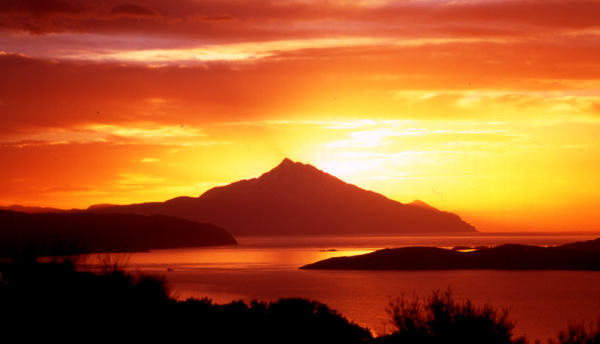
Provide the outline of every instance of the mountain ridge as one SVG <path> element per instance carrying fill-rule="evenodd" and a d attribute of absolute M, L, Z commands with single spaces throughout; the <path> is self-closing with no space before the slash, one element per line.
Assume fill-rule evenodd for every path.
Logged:
<path fill-rule="evenodd" d="M 458 215 L 438 210 L 423 203 L 415 204 L 405 204 L 392 200 L 381 194 L 354 186 L 311 165 L 293 161 L 286 158 L 276 167 L 256 178 L 244 179 L 222 186 L 210 189 L 198 197 L 178 197 L 162 202 L 143 203 L 110 207 L 89 207 L 87 212 L 110 213 L 129 213 L 143 215 L 160 214 L 179 217 L 198 222 L 211 223 L 224 228 L 233 235 L 255 235 L 376 234 L 476 232 L 475 228 L 461 219 Z"/>
<path fill-rule="evenodd" d="M 0 210 L 0 257 L 21 256 L 66 255 L 105 252 L 130 252 L 185 247 L 234 245 L 238 242 L 223 229 L 211 224 L 199 223 L 179 218 L 162 215 L 147 216 L 128 214 L 99 214 L 82 212 L 70 213 L 37 213 L 33 214 L 4 210 Z"/>

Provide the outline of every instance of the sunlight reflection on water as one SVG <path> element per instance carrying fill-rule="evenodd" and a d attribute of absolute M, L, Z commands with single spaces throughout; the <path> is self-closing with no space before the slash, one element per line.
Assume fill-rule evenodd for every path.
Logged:
<path fill-rule="evenodd" d="M 407 246 L 435 246 L 447 248 L 458 246 L 492 246 L 507 243 L 518 243 L 546 246 L 593 239 L 599 236 L 595 234 L 578 235 L 568 234 L 539 235 L 535 234 L 523 235 L 488 234 L 462 236 L 342 237 L 241 237 L 237 246 L 162 250 L 126 255 L 128 269 L 162 275 L 166 278 L 174 296 L 183 299 L 190 297 L 207 297 L 218 303 L 226 303 L 236 300 L 250 301 L 254 299 L 270 302 L 282 297 L 302 297 L 324 302 L 350 319 L 377 332 L 381 332 L 388 318 L 385 308 L 391 298 L 404 294 L 410 298 L 414 295 L 424 298 L 430 297 L 432 291 L 452 288 L 457 300 L 469 299 L 478 306 L 490 301 L 497 309 L 509 308 L 509 319 L 517 322 L 516 334 L 527 334 L 530 340 L 556 338 L 557 332 L 572 323 L 595 322 L 600 316 L 600 272 L 570 271 L 468 271 L 315 271 L 297 270 L 300 266 L 330 257 L 362 254 L 383 248 Z"/>

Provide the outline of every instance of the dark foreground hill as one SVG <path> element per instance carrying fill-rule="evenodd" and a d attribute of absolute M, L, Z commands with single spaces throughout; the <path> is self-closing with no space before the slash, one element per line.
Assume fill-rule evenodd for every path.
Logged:
<path fill-rule="evenodd" d="M 346 270 L 441 270 L 464 269 L 474 270 L 482 269 L 517 270 L 583 270 L 600 271 L 600 238 L 591 241 L 581 242 L 553 247 L 544 247 L 512 244 L 502 245 L 491 248 L 481 248 L 473 251 L 463 252 L 433 247 L 409 247 L 379 250 L 371 253 L 357 256 L 332 258 L 303 266 L 299 269 Z"/>
<path fill-rule="evenodd" d="M 189 299 L 185 301 L 178 301 L 170 297 L 165 281 L 159 277 L 129 275 L 117 270 L 98 275 L 90 272 L 77 272 L 69 262 L 60 264 L 0 264 L 0 319 L 3 337 L 16 342 L 45 342 L 78 343 L 83 342 L 174 343 L 362 343 L 372 338 L 370 331 L 351 322 L 334 310 L 319 302 L 296 298 L 267 302 L 252 301 L 249 305 L 239 300 L 220 306 L 207 299 Z"/>
<path fill-rule="evenodd" d="M 319 234 L 375 234 L 476 232 L 475 228 L 455 214 L 438 210 L 421 202 L 405 204 L 390 199 L 380 194 L 362 189 L 347 183 L 312 166 L 285 159 L 277 167 L 257 178 L 243 180 L 224 186 L 211 189 L 197 198 L 181 197 L 162 202 L 115 206 L 90 207 L 88 211 L 102 213 L 163 214 L 201 222 L 212 223 L 227 229 L 232 235 L 296 235 Z"/>
<path fill-rule="evenodd" d="M 196 246 L 233 245 L 237 241 L 223 229 L 212 225 L 198 223 L 183 219 L 160 215 L 146 216 L 123 214 L 61 213 L 50 213 L 30 214 L 0 210 L 0 257 L 28 257 L 50 255 L 64 255 L 101 252 L 126 252 Z"/>

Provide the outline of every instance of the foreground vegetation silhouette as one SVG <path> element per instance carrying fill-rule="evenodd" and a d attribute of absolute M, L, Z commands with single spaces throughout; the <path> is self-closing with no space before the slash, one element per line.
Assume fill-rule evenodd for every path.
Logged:
<path fill-rule="evenodd" d="M 455 302 L 450 291 L 434 293 L 431 299 L 407 301 L 402 298 L 390 303 L 388 311 L 395 330 L 387 334 L 374 338 L 369 330 L 351 322 L 338 312 L 319 302 L 298 298 L 281 299 L 273 302 L 253 301 L 249 303 L 237 301 L 221 305 L 215 304 L 209 299 L 190 299 L 178 301 L 171 297 L 165 281 L 159 277 L 128 274 L 121 270 L 111 268 L 99 273 L 77 271 L 72 263 L 67 260 L 61 263 L 17 262 L 0 264 L 0 329 L 6 338 L 18 338 L 22 341 L 32 340 L 90 341 L 103 340 L 120 341 L 154 341 L 216 343 L 243 342 L 280 343 L 527 343 L 524 337 L 513 338 L 512 330 L 514 326 L 507 318 L 506 312 L 498 312 L 488 305 L 476 308 L 468 301 L 461 303 Z M 573 327 L 561 333 L 556 344 L 600 343 L 598 331 L 586 331 L 581 327 Z"/>
<path fill-rule="evenodd" d="M 0 265 L 2 281 L 0 285 L 0 329 L 5 337 L 27 340 L 51 339 L 87 341 L 91 339 L 133 341 L 164 339 L 170 342 L 189 341 L 204 343 L 221 343 L 258 341 L 262 343 L 361 343 L 371 338 L 370 331 L 351 322 L 325 304 L 303 299 L 283 299 L 270 303 L 253 301 L 249 304 L 239 301 L 223 305 L 214 304 L 210 299 L 190 299 L 180 302 L 170 296 L 164 280 L 156 276 L 138 276 L 126 273 L 121 270 L 107 270 L 101 274 L 77 271 L 69 260 L 62 263 L 41 263 L 19 262 Z"/>
<path fill-rule="evenodd" d="M 432 297 L 426 301 L 416 298 L 408 302 L 403 296 L 391 302 L 387 310 L 391 317 L 391 321 L 395 328 L 394 332 L 385 338 L 384 342 L 407 343 L 456 343 L 521 344 L 528 343 L 525 337 L 513 338 L 514 323 L 508 320 L 507 311 L 498 312 L 489 304 L 479 307 L 474 306 L 469 300 L 459 303 L 454 300 L 451 290 L 444 292 L 435 291 Z"/>

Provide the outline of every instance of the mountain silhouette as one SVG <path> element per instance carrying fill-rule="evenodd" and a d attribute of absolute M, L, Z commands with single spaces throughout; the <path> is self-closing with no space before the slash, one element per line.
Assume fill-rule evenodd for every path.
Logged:
<path fill-rule="evenodd" d="M 33 214 L 42 213 L 62 213 L 75 212 L 79 210 L 73 209 L 68 210 L 48 207 L 36 207 L 16 205 L 9 206 L 0 206 L 0 210 L 13 211 L 17 212 Z"/>
<path fill-rule="evenodd" d="M 212 223 L 225 229 L 233 235 L 267 235 L 366 234 L 431 233 L 476 232 L 475 228 L 461 219 L 456 214 L 440 211 L 419 201 L 411 204 L 403 204 L 371 191 L 365 190 L 345 182 L 310 165 L 294 162 L 286 158 L 276 167 L 257 178 L 238 181 L 228 185 L 210 189 L 199 197 L 179 197 L 164 202 L 146 203 L 118 206 L 89 207 L 88 211 L 102 213 L 128 213 L 145 215 L 160 214 L 179 217 L 200 222 Z"/>
<path fill-rule="evenodd" d="M 182 247 L 226 245 L 237 244 L 236 240 L 223 229 L 213 225 L 194 222 L 183 219 L 161 215 L 145 216 L 126 214 L 60 213 L 41 213 L 31 214 L 12 211 L 0 210 L 0 257 L 24 257 L 80 254 L 84 253 L 145 251 L 153 249 L 164 249 Z"/>

